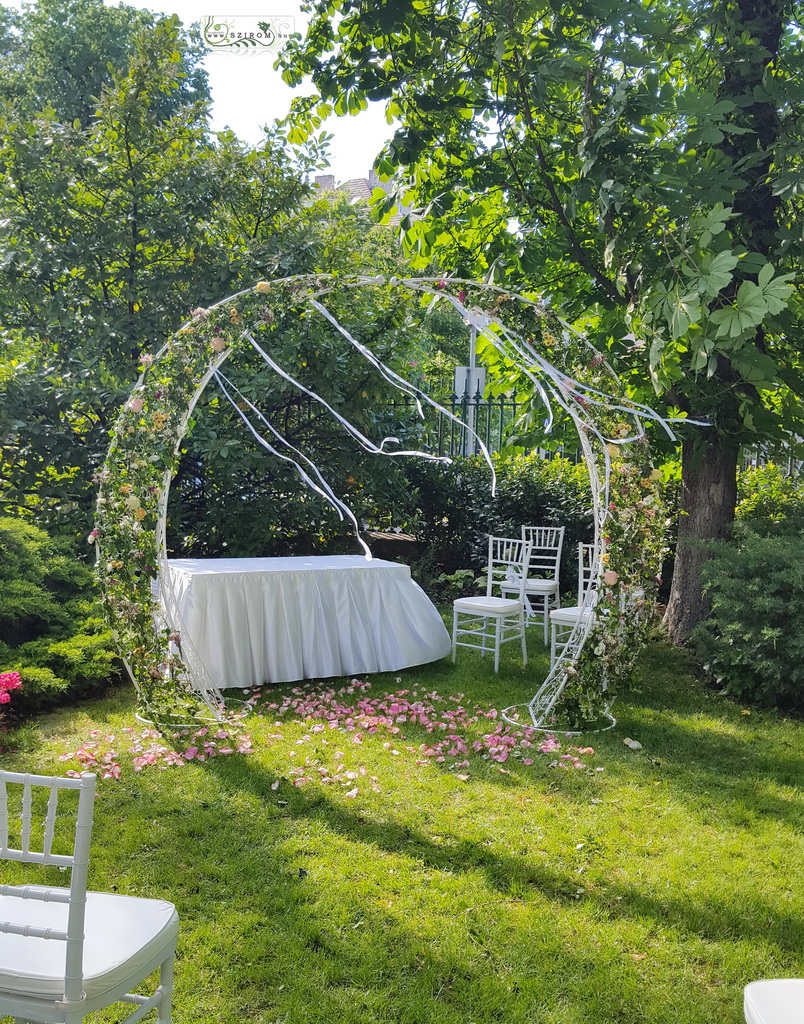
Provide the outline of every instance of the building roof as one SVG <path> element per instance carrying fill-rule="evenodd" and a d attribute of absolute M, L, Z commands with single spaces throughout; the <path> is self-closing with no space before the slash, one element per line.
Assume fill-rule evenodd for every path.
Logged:
<path fill-rule="evenodd" d="M 369 199 L 373 191 L 366 178 L 355 178 L 342 183 L 337 190 L 346 192 L 351 198 L 356 199 L 356 198 Z"/>

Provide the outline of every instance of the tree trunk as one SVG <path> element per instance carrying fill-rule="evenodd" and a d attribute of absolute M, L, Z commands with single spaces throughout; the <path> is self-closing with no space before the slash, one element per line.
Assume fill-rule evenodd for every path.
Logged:
<path fill-rule="evenodd" d="M 678 643 L 685 641 L 694 627 L 707 616 L 709 608 L 701 586 L 700 567 L 709 556 L 704 546 L 707 541 L 725 536 L 734 517 L 736 498 L 737 447 L 727 446 L 721 438 L 714 437 L 704 446 L 696 445 L 691 441 L 684 441 L 682 454 L 681 512 L 679 522 L 677 549 L 670 596 L 665 620 L 671 639 Z"/>

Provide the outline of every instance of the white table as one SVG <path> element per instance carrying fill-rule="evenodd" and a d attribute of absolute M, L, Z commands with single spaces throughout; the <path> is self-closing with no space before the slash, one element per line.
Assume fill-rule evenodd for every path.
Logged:
<path fill-rule="evenodd" d="M 423 590 L 411 579 L 409 566 L 379 559 L 368 561 L 360 555 L 334 556 L 169 560 L 169 579 L 162 584 L 163 599 L 175 614 L 167 616 L 190 644 L 216 686 L 223 688 L 390 671 L 437 660 L 451 652 L 451 642 L 440 615 Z"/>

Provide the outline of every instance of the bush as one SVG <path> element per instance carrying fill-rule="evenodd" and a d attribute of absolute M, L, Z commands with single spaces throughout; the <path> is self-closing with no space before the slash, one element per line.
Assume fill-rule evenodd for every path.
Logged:
<path fill-rule="evenodd" d="M 766 535 L 779 535 L 804 532 L 804 484 L 799 477 L 785 476 L 781 469 L 772 463 L 761 467 L 744 470 L 738 475 L 738 495 L 737 518 L 749 526 L 754 532 Z"/>
<path fill-rule="evenodd" d="M 14 711 L 31 713 L 96 690 L 107 683 L 119 680 L 120 668 L 111 633 L 104 623 L 95 597 L 93 572 L 90 567 L 80 562 L 66 541 L 54 539 L 32 524 L 14 518 L 0 518 L 0 671 L 19 671 L 23 684 L 14 701 Z"/>
<path fill-rule="evenodd" d="M 411 532 L 415 533 L 423 549 L 421 557 L 413 567 L 414 573 L 424 588 L 441 574 L 453 574 L 459 569 L 481 569 L 487 561 L 487 534 L 519 537 L 521 525 L 564 525 L 565 529 L 561 579 L 563 589 L 572 592 L 577 586 L 577 542 L 592 539 L 591 495 L 586 467 L 561 458 L 543 459 L 536 452 L 527 454 L 494 454 L 493 461 L 497 475 L 496 497 L 491 495 L 491 473 L 485 460 L 478 456 L 456 460 L 448 466 L 412 460 L 407 468 L 411 500 L 416 509 L 408 512 Z"/>
<path fill-rule="evenodd" d="M 727 694 L 765 706 L 776 706 L 785 710 L 804 709 L 804 632 L 800 626 L 804 613 L 804 538 L 797 536 L 762 536 L 742 526 L 736 526 L 734 541 L 711 544 L 712 558 L 701 568 L 705 591 L 712 602 L 711 616 L 693 631 L 693 641 L 706 672 Z"/>

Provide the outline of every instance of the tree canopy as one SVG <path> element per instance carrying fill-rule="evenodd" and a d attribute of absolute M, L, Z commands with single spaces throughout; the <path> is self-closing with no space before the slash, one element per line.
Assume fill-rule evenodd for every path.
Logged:
<path fill-rule="evenodd" d="M 52 109 L 31 115 L 25 104 L 9 101 L 0 112 L 0 313 L 5 351 L 0 374 L 0 495 L 8 511 L 37 513 L 43 523 L 80 521 L 82 531 L 91 519 L 92 475 L 102 460 L 114 411 L 130 388 L 142 352 L 159 346 L 194 306 L 207 305 L 257 276 L 281 274 L 309 263 L 309 234 L 298 220 L 310 188 L 305 178 L 319 162 L 317 146 L 292 151 L 278 135 L 269 133 L 261 147 L 246 148 L 230 132 L 213 139 L 207 129 L 208 100 L 182 94 L 186 42 L 175 18 L 142 29 L 137 16 L 129 26 L 130 53 L 123 67 L 110 71 L 89 124 L 62 121 Z"/>
<path fill-rule="evenodd" d="M 804 391 L 799 341 L 802 311 L 799 277 L 802 249 L 801 157 L 804 147 L 802 40 L 796 4 L 780 0 L 728 0 L 724 4 L 626 1 L 432 0 L 314 0 L 307 38 L 293 41 L 281 57 L 286 81 L 297 85 L 310 74 L 319 94 L 296 99 L 292 116 L 297 142 L 316 130 L 327 113 L 355 113 L 371 101 L 385 101 L 389 119 L 400 123 L 376 166 L 386 176 L 397 174 L 420 217 L 403 222 L 406 244 L 421 261 L 435 257 L 450 271 L 532 286 L 556 303 L 609 353 L 636 396 L 712 424 L 684 431 L 682 517 L 670 615 L 672 634 L 682 638 L 705 611 L 697 572 L 703 553 L 697 541 L 722 534 L 734 512 L 737 454 L 742 444 L 804 433 L 800 399 Z M 395 199 L 376 194 L 378 212 L 388 213 Z"/>
<path fill-rule="evenodd" d="M 364 203 L 354 205 L 344 193 L 317 193 L 307 181 L 324 160 L 326 138 L 294 147 L 280 132 L 270 129 L 259 147 L 246 146 L 229 131 L 212 135 L 208 128 L 208 97 L 187 85 L 192 76 L 194 47 L 175 18 L 152 22 L 131 8 L 115 8 L 115 35 L 106 50 L 89 39 L 96 0 L 75 0 L 67 12 L 77 19 L 72 46 L 96 63 L 86 79 L 100 84 L 87 120 L 45 106 L 31 71 L 20 62 L 20 89 L 0 107 L 0 322 L 5 355 L 0 366 L 0 504 L 7 513 L 32 518 L 49 528 L 86 536 L 94 518 L 95 474 L 104 460 L 114 419 L 140 370 L 141 356 L 154 354 L 196 307 L 206 307 L 258 280 L 321 271 L 405 272 L 405 260 L 391 229 L 374 224 Z M 237 412 L 212 388 L 203 396 L 186 439 L 172 496 L 170 544 L 196 554 L 270 553 L 280 544 L 307 550 L 334 540 L 345 528 L 314 499 L 299 495 L 300 485 L 287 465 L 271 459 L 240 423 Z M 257 361 L 244 357 L 226 368 L 237 386 L 314 457 L 361 514 L 371 515 L 401 483 L 387 460 L 361 459 L 329 416 L 310 413 L 295 390 Z M 288 322 L 284 329 L 293 372 L 368 432 L 397 433 L 400 425 L 384 423 L 386 394 L 363 363 L 346 357 L 339 339 L 319 324 Z M 368 297 L 355 295 L 352 321 L 383 357 L 397 367 L 429 345 L 423 311 L 414 324 L 410 311 L 372 306 Z M 59 5 L 43 0 L 26 14 L 24 45 L 30 48 L 42 24 L 50 25 Z M 446 337 L 455 331 L 454 319 L 441 317 L 435 333 Z"/>
<path fill-rule="evenodd" d="M 155 27 L 159 18 L 148 11 L 120 3 L 116 7 L 107 6 L 100 0 L 39 0 L 24 5 L 21 13 L 3 7 L 0 11 L 0 97 L 31 116 L 51 109 L 58 121 L 86 126 L 96 114 L 98 100 L 104 88 L 111 85 L 115 72 L 126 66 L 135 48 L 138 35 Z M 197 37 L 189 37 L 179 47 L 179 65 L 176 89 L 162 93 L 161 102 L 174 109 L 187 101 L 210 99 L 206 75 L 201 65 L 203 50 Z"/>

